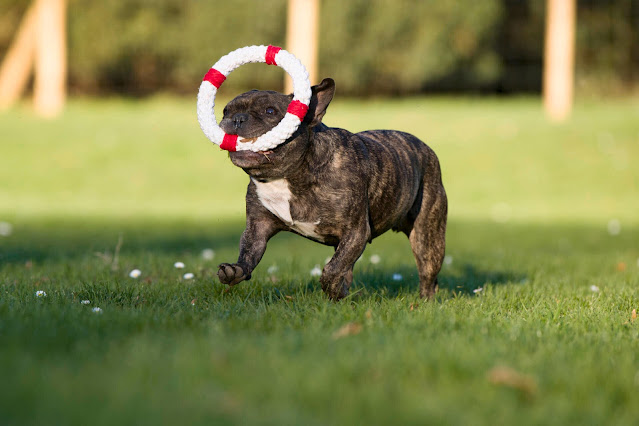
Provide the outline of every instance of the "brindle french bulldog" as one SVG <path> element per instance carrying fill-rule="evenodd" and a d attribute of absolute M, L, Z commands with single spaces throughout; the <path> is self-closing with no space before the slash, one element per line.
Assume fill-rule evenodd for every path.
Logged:
<path fill-rule="evenodd" d="M 369 242 L 390 229 L 405 233 L 409 238 L 419 271 L 421 297 L 431 298 L 437 290 L 437 276 L 444 258 L 447 215 L 447 198 L 442 182 L 438 158 L 428 146 L 411 134 L 390 130 L 373 130 L 354 134 L 344 129 L 327 127 L 322 121 L 335 90 L 334 80 L 328 78 L 312 88 L 312 97 L 308 112 L 297 131 L 284 143 L 272 150 L 264 152 L 240 151 L 229 153 L 232 163 L 241 168 L 250 176 L 246 197 L 246 228 L 241 238 L 238 263 L 219 265 L 218 276 L 221 282 L 232 286 L 249 279 L 264 254 L 268 240 L 280 231 L 291 231 L 312 240 L 336 248 L 333 257 L 324 267 L 320 280 L 323 290 L 335 301 L 346 296 L 353 279 L 353 267 Z M 274 127 L 283 118 L 292 96 L 270 91 L 253 90 L 238 96 L 226 106 L 220 126 L 227 134 L 237 134 L 244 138 L 256 138 Z"/>

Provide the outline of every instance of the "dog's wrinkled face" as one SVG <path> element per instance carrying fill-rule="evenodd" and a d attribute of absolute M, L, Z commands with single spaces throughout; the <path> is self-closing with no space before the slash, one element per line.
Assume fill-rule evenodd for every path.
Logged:
<path fill-rule="evenodd" d="M 271 150 L 258 152 L 248 151 L 242 151 L 230 152 L 230 158 L 233 164 L 241 168 L 252 177 L 261 180 L 277 179 L 285 177 L 300 168 L 311 142 L 313 128 L 320 123 L 333 96 L 335 89 L 334 81 L 327 77 L 318 85 L 311 87 L 312 94 L 308 112 L 296 132 L 285 142 Z M 224 110 L 224 115 L 219 125 L 226 134 L 236 134 L 246 139 L 257 138 L 276 126 L 286 114 L 287 107 L 293 98 L 293 94 L 287 95 L 272 91 L 265 91 L 253 90 L 238 96 L 228 103 Z"/>
<path fill-rule="evenodd" d="M 292 99 L 292 95 L 284 95 L 280 93 L 272 91 L 266 91 L 252 90 L 236 97 L 224 107 L 223 119 L 219 125 L 227 134 L 236 134 L 246 139 L 257 138 L 278 124 L 280 120 L 284 117 L 288 105 Z"/>
<path fill-rule="evenodd" d="M 219 126 L 228 134 L 236 134 L 245 139 L 255 139 L 275 127 L 282 119 L 293 96 L 271 91 L 252 90 L 236 97 L 224 107 L 224 116 Z M 230 153 L 230 157 L 233 164 L 243 169 L 250 175 L 258 178 L 267 175 L 277 174 L 278 170 L 284 166 L 282 158 L 286 157 L 291 148 L 289 141 L 272 150 L 256 152 L 250 151 L 239 151 Z M 294 140 L 299 132 L 294 135 Z"/>

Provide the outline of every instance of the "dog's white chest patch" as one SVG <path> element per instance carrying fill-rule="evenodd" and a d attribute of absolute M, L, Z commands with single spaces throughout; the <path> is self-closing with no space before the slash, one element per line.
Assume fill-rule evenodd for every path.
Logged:
<path fill-rule="evenodd" d="M 291 228 L 303 235 L 321 240 L 323 239 L 316 233 L 316 227 L 320 222 L 319 220 L 315 222 L 302 222 L 293 220 L 290 210 L 290 202 L 292 195 L 289 188 L 288 182 L 285 178 L 267 182 L 262 182 L 252 179 L 255 185 L 258 198 L 264 207 L 287 224 Z"/>
<path fill-rule="evenodd" d="M 260 182 L 254 179 L 253 181 L 256 187 L 258 197 L 263 206 L 279 218 L 288 224 L 293 222 L 290 211 L 290 200 L 292 195 L 289 189 L 287 180 L 282 179 L 266 182 Z"/>

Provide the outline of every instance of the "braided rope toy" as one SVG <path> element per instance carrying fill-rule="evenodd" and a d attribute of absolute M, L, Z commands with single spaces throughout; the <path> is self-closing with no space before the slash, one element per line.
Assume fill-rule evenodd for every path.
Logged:
<path fill-rule="evenodd" d="M 256 152 L 270 150 L 285 142 L 297 129 L 304 118 L 308 109 L 312 93 L 308 73 L 302 63 L 292 54 L 278 47 L 270 46 L 248 46 L 233 51 L 219 59 L 209 70 L 204 77 L 199 89 L 197 105 L 197 113 L 200 126 L 207 138 L 225 150 L 232 151 L 250 150 Z M 276 65 L 284 69 L 293 78 L 294 96 L 288 107 L 285 115 L 278 125 L 256 139 L 246 140 L 239 136 L 227 134 L 219 127 L 214 114 L 215 98 L 217 91 L 230 73 L 243 64 L 263 62 L 269 65 Z"/>

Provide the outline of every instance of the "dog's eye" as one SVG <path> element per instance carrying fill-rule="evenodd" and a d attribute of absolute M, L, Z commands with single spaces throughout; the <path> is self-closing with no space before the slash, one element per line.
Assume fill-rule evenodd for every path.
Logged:
<path fill-rule="evenodd" d="M 268 114 L 271 115 L 275 114 L 276 111 L 275 110 L 273 107 L 267 107 L 265 111 L 267 115 Z"/>

